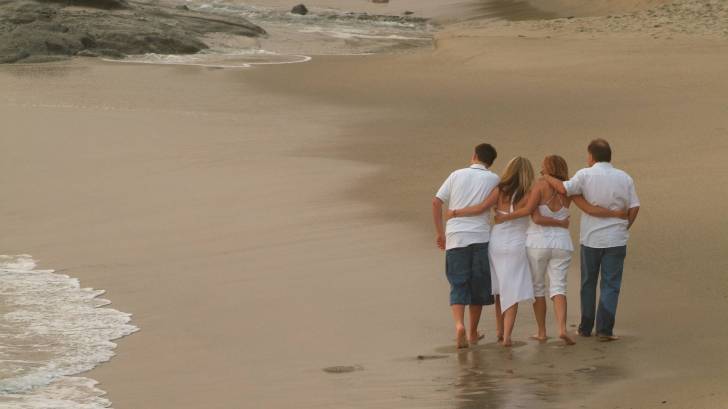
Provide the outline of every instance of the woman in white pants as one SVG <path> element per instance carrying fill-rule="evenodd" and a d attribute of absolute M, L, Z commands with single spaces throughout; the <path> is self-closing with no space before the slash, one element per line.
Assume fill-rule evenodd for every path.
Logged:
<path fill-rule="evenodd" d="M 567 290 L 567 274 L 572 258 L 573 246 L 568 228 L 569 208 L 572 200 L 587 214 L 603 217 L 626 217 L 626 212 L 606 209 L 591 205 L 580 196 L 568 197 L 558 193 L 546 183 L 541 181 L 532 188 L 528 204 L 518 211 L 504 217 L 505 220 L 531 214 L 532 218 L 526 233 L 526 248 L 534 289 L 535 300 L 533 306 L 539 332 L 531 338 L 544 342 L 547 340 L 545 323 L 546 309 L 546 276 L 548 275 L 549 286 L 548 293 L 553 302 L 559 330 L 559 337 L 568 345 L 574 345 L 574 341 L 567 332 L 566 324 L 567 308 L 566 294 Z M 561 180 L 568 180 L 568 169 L 566 161 L 558 155 L 549 155 L 543 161 L 541 174 L 547 174 Z"/>

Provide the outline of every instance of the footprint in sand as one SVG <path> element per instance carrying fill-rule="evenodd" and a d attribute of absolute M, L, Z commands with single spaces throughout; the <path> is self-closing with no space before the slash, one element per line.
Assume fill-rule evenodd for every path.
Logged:
<path fill-rule="evenodd" d="M 323 368 L 324 372 L 337 374 L 354 372 L 355 371 L 359 371 L 364 369 L 362 366 L 358 365 L 354 365 L 352 366 L 334 366 Z"/>

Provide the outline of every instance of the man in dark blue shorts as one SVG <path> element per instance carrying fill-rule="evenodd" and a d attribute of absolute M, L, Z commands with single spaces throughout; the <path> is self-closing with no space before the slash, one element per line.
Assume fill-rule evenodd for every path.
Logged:
<path fill-rule="evenodd" d="M 483 305 L 492 305 L 494 301 L 491 289 L 490 267 L 488 257 L 488 244 L 490 236 L 490 221 L 487 212 L 477 216 L 453 218 L 447 221 L 446 229 L 443 225 L 443 204 L 447 203 L 448 209 L 458 209 L 482 203 L 499 182 L 499 177 L 488 169 L 497 157 L 496 149 L 488 143 L 476 146 L 469 167 L 457 170 L 450 174 L 433 199 L 432 203 L 433 217 L 437 235 L 436 241 L 439 248 L 446 251 L 446 275 L 450 285 L 450 303 L 456 327 L 457 348 L 464 348 L 482 338 L 478 331 L 478 327 Z M 469 332 L 464 326 L 465 305 L 469 306 Z"/>

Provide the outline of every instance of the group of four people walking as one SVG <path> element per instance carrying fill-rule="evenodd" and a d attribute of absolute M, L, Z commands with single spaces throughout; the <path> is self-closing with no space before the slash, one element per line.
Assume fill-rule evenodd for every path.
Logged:
<path fill-rule="evenodd" d="M 596 321 L 597 333 L 601 340 L 616 340 L 613 332 L 629 229 L 636 218 L 640 206 L 631 176 L 611 166 L 611 147 L 604 139 L 596 139 L 588 145 L 588 167 L 579 171 L 569 180 L 567 162 L 558 155 L 547 155 L 542 162 L 541 177 L 537 181 L 530 160 L 517 156 L 508 163 L 501 177 L 489 170 L 497 156 L 495 148 L 487 143 L 475 147 L 470 167 L 452 172 L 433 198 L 433 217 L 437 234 L 437 246 L 446 251 L 446 275 L 450 285 L 450 302 L 456 329 L 456 341 L 458 349 L 477 343 L 483 336 L 477 331 L 483 306 L 495 304 L 497 340 L 509 348 L 519 302 L 532 301 L 538 329 L 533 338 L 546 342 L 546 294 L 553 300 L 560 338 L 569 346 L 575 343 L 567 330 L 567 273 L 572 259 L 573 247 L 569 231 L 569 209 L 572 202 L 584 212 L 581 221 L 581 320 L 578 334 L 590 337 Z M 596 287 L 601 275 L 599 304 L 596 308 Z M 466 306 L 469 310 L 469 328 L 465 328 L 464 319 Z M 489 212 L 492 208 L 496 225 L 491 227 Z M 444 227 L 443 213 L 448 221 Z M 546 291 L 546 277 L 549 283 Z"/>

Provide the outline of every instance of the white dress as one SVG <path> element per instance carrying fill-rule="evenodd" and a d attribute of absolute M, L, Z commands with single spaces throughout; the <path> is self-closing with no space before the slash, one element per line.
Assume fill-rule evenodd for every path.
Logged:
<path fill-rule="evenodd" d="M 529 226 L 529 217 L 523 217 L 497 224 L 492 228 L 489 246 L 489 254 L 493 295 L 500 295 L 500 302 L 503 313 L 513 305 L 526 300 L 534 301 L 534 293 L 530 269 L 526 251 L 526 233 Z M 510 211 L 513 212 L 513 202 L 511 202 Z M 507 212 L 496 210 L 501 213 L 507 214 Z"/>

